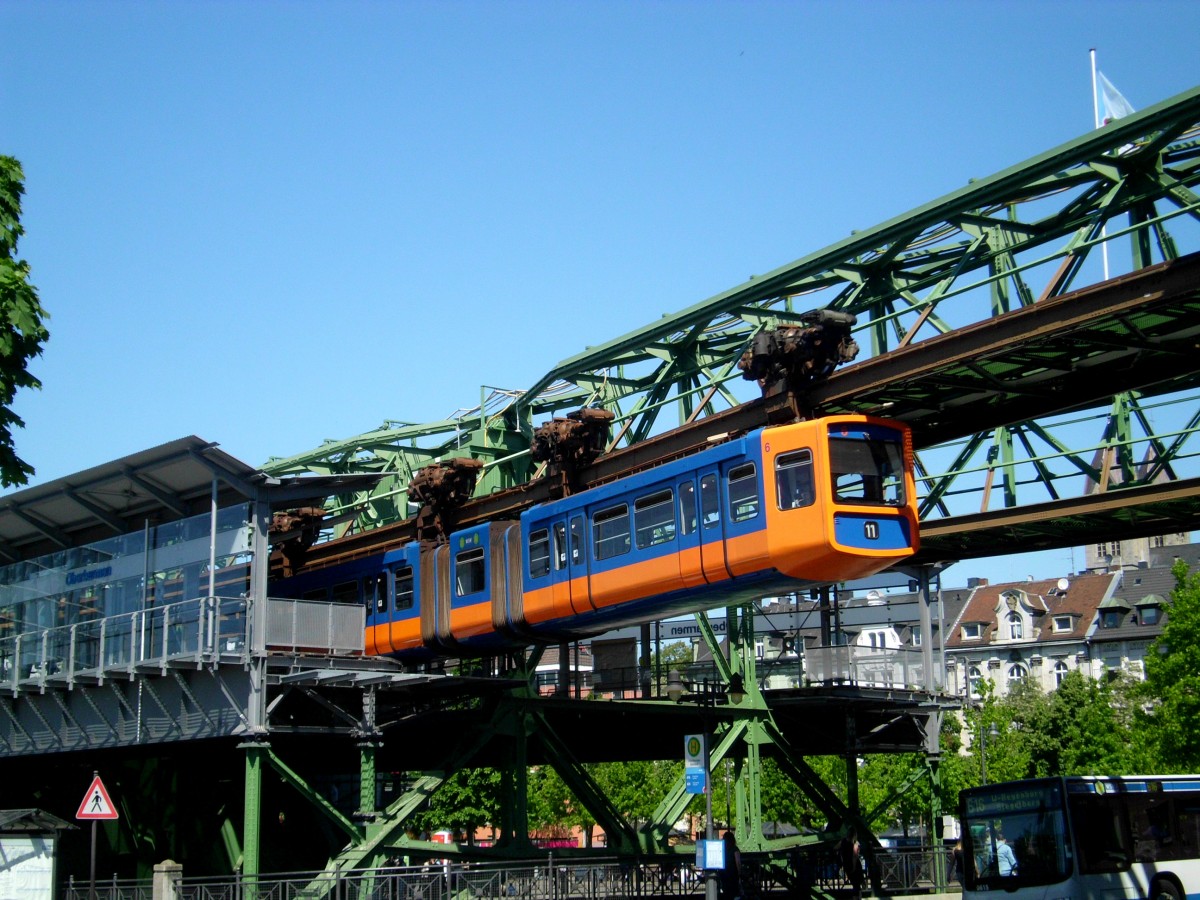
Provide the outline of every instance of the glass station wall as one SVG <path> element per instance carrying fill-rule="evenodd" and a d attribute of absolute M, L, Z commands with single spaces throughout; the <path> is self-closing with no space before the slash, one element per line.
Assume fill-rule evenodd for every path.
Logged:
<path fill-rule="evenodd" d="M 0 638 L 88 622 L 209 596 L 210 535 L 211 513 L 207 513 L 113 538 L 0 567 Z M 216 597 L 245 599 L 249 593 L 253 555 L 249 503 L 219 509 L 216 519 L 214 593 Z"/>

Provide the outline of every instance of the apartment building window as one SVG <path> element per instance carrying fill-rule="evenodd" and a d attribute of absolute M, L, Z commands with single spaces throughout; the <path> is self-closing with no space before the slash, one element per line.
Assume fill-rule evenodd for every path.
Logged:
<path fill-rule="evenodd" d="M 1055 686 L 1056 688 L 1061 685 L 1069 670 L 1069 668 L 1064 660 L 1057 660 L 1054 666 L 1054 672 Z"/>
<path fill-rule="evenodd" d="M 1009 613 L 1007 617 L 1008 631 L 1009 638 L 1015 640 L 1023 639 L 1023 621 L 1021 615 L 1014 611 Z"/>

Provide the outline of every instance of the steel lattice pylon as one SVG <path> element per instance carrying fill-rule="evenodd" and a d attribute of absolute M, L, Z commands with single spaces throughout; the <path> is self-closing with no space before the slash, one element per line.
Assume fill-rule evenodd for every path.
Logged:
<path fill-rule="evenodd" d="M 380 429 L 264 465 L 271 474 L 373 472 L 392 474 L 371 497 L 340 497 L 342 507 L 365 504 L 356 527 L 367 528 L 409 515 L 405 488 L 413 470 L 441 456 L 473 456 L 487 464 L 477 494 L 523 482 L 538 472 L 527 456 L 531 432 L 538 419 L 591 405 L 614 412 L 612 447 L 629 445 L 669 428 L 748 400 L 756 393 L 735 368 L 738 359 L 757 333 L 822 307 L 856 314 L 856 337 L 869 356 L 878 356 L 1077 288 L 1200 249 L 1200 88 L 1196 88 L 968 186 L 556 365 L 526 391 L 484 391 L 479 404 L 440 421 L 417 425 L 387 422 Z M 1039 422 L 1020 423 L 925 454 L 923 489 L 927 516 L 972 511 L 991 504 L 1018 505 L 1036 484 L 1041 500 L 1085 491 L 1118 475 L 1123 484 L 1197 471 L 1191 447 L 1200 404 L 1194 393 L 1160 398 L 1149 393 L 1116 398 L 1110 407 Z M 930 384 L 928 402 L 936 404 L 940 385 Z"/>

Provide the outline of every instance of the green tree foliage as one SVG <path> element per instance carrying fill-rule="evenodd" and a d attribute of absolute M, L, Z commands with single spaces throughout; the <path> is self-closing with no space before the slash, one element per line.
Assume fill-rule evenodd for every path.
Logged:
<path fill-rule="evenodd" d="M 13 430 L 24 426 L 23 420 L 12 411 L 11 406 L 19 388 L 41 388 L 41 382 L 28 371 L 28 362 L 42 353 L 42 345 L 50 336 L 43 322 L 50 317 L 40 304 L 36 290 L 29 280 L 30 266 L 17 256 L 17 244 L 24 231 L 20 223 L 21 198 L 24 193 L 24 174 L 20 163 L 14 158 L 0 155 L 0 484 L 6 487 L 26 483 L 35 470 L 15 453 Z"/>
<path fill-rule="evenodd" d="M 444 829 L 453 831 L 470 843 L 477 829 L 499 821 L 501 794 L 501 773 L 494 768 L 462 769 L 447 779 L 431 796 L 424 810 L 414 818 L 414 827 L 429 833 Z"/>
<path fill-rule="evenodd" d="M 1152 715 L 1148 717 L 1165 766 L 1174 771 L 1195 772 L 1200 768 L 1200 572 L 1189 572 L 1185 562 L 1177 561 L 1173 570 L 1177 585 L 1167 604 L 1167 618 L 1160 636 L 1149 648 L 1145 660 L 1146 688 L 1155 702 Z"/>

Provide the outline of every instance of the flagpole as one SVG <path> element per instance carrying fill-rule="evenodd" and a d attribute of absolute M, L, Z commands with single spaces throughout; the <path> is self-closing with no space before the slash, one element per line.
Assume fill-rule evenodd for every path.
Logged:
<path fill-rule="evenodd" d="M 1101 124 L 1100 119 L 1097 80 L 1096 49 L 1091 47 L 1090 52 L 1093 107 L 1094 115 L 1094 127 L 1098 129 Z M 1101 245 L 1103 269 L 1103 277 L 1105 281 L 1109 280 L 1109 268 L 1106 225 L 1102 224 L 1101 233 L 1102 241 Z"/>

